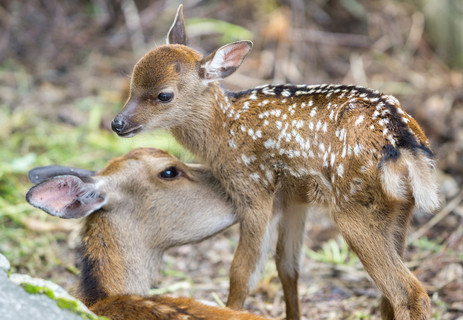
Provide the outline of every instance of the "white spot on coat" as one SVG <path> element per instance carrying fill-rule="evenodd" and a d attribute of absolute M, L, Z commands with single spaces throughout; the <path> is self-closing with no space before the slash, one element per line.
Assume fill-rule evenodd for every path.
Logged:
<path fill-rule="evenodd" d="M 251 173 L 250 175 L 250 179 L 256 182 L 258 182 L 260 179 L 260 175 L 257 173 Z"/>
<path fill-rule="evenodd" d="M 389 123 L 389 119 L 387 118 L 383 118 L 379 120 L 378 123 L 383 126 Z"/>
<path fill-rule="evenodd" d="M 242 154 L 241 157 L 242 160 L 245 165 L 247 166 L 256 160 L 256 156 L 254 155 L 250 155 L 252 156 L 248 157 L 244 154 Z"/>
<path fill-rule="evenodd" d="M 316 109 L 318 108 L 315 107 L 311 110 L 310 115 L 312 117 L 314 117 L 316 114 Z"/>
<path fill-rule="evenodd" d="M 343 166 L 343 164 L 342 163 L 338 165 L 337 172 L 338 176 L 342 178 L 343 176 L 343 169 L 344 171 Z"/>
<path fill-rule="evenodd" d="M 251 93 L 250 97 L 249 95 L 249 100 L 253 100 L 253 101 L 257 100 L 256 90 L 253 90 Z"/>
<path fill-rule="evenodd" d="M 325 134 L 327 131 L 327 124 L 328 123 L 324 122 L 322 129 L 322 130 Z"/>
<path fill-rule="evenodd" d="M 273 175 L 272 171 L 268 170 L 267 170 L 265 174 L 267 180 L 271 183 L 273 179 Z"/>
<path fill-rule="evenodd" d="M 275 148 L 276 142 L 276 141 L 272 139 L 268 139 L 268 140 L 264 142 L 264 147 L 267 149 L 271 149 Z"/>

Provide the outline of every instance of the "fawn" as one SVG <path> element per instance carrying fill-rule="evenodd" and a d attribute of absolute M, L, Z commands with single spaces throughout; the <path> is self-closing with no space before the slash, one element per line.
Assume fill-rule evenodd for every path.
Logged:
<path fill-rule="evenodd" d="M 97 314 L 107 316 L 114 320 L 121 319 L 232 319 L 264 319 L 254 315 L 229 309 L 207 306 L 191 299 L 160 296 L 142 297 L 146 295 L 154 281 L 160 267 L 163 253 L 168 248 L 202 240 L 212 236 L 236 222 L 234 211 L 220 185 L 209 170 L 199 165 L 185 164 L 166 152 L 157 149 L 139 148 L 111 161 L 104 169 L 98 172 L 57 166 L 42 167 L 31 170 L 29 174 L 31 182 L 38 184 L 30 189 L 26 196 L 28 202 L 52 215 L 64 218 L 77 218 L 86 217 L 82 232 L 82 246 L 81 250 L 83 261 L 78 297 Z"/>
<path fill-rule="evenodd" d="M 205 57 L 188 45 L 181 5 L 167 37 L 167 43 L 148 52 L 134 67 L 129 98 L 122 110 L 112 121 L 112 128 L 120 137 L 130 137 L 147 130 L 167 128 L 178 141 L 208 166 L 224 188 L 235 206 L 240 224 L 240 240 L 230 271 L 230 290 L 227 306 L 236 309 L 242 308 L 245 298 L 257 280 L 267 254 L 270 236 L 278 229 L 276 264 L 283 287 L 288 319 L 300 319 L 300 310 L 297 287 L 300 254 L 303 237 L 306 207 L 312 205 L 328 207 L 332 218 L 350 247 L 357 255 L 382 294 L 381 311 L 383 319 L 428 319 L 430 315 L 430 300 L 425 289 L 402 261 L 409 219 L 415 206 L 430 212 L 438 206 L 437 186 L 432 153 L 427 138 L 415 120 L 403 110 L 396 98 L 367 88 L 351 85 L 266 85 L 239 92 L 224 91 L 217 82 L 232 74 L 240 65 L 253 46 L 250 41 L 239 41 L 225 45 Z"/>

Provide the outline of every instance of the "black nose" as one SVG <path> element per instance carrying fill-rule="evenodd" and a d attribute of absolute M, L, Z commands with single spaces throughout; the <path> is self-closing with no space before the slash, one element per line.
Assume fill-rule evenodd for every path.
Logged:
<path fill-rule="evenodd" d="M 125 122 L 120 119 L 117 116 L 116 118 L 112 120 L 111 125 L 112 130 L 117 133 L 119 134 L 123 129 L 125 125 Z"/>

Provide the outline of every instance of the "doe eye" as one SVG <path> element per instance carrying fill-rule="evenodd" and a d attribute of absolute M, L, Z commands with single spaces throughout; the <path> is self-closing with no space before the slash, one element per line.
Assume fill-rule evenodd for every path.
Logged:
<path fill-rule="evenodd" d="M 168 102 L 172 100 L 174 95 L 172 92 L 161 92 L 160 94 L 159 92 L 158 99 L 162 102 Z"/>
<path fill-rule="evenodd" d="M 170 167 L 160 172 L 159 176 L 164 179 L 171 179 L 176 178 L 179 174 L 179 173 L 175 167 Z"/>

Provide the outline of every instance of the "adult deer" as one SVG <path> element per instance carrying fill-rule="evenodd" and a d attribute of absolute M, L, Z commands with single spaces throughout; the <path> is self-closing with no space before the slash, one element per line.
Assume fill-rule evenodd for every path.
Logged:
<path fill-rule="evenodd" d="M 267 255 L 270 237 L 278 225 L 276 263 L 284 292 L 288 319 L 300 319 L 300 310 L 297 289 L 298 272 L 306 209 L 310 205 L 325 206 L 352 250 L 358 255 L 365 268 L 383 295 L 381 310 L 383 319 L 428 319 L 430 315 L 430 300 L 425 289 L 402 261 L 408 224 L 414 206 L 430 212 L 439 205 L 432 153 L 427 138 L 415 120 L 403 110 L 396 98 L 374 90 L 352 85 L 266 85 L 239 92 L 229 92 L 220 87 L 218 81 L 232 74 L 240 65 L 252 46 L 251 41 L 239 41 L 225 45 L 205 57 L 188 45 L 181 5 L 167 38 L 168 43 L 151 50 L 135 65 L 131 81 L 130 96 L 123 109 L 112 122 L 112 128 L 120 137 L 131 137 L 143 131 L 168 128 L 176 139 L 210 168 L 234 203 L 240 223 L 240 241 L 230 270 L 230 291 L 227 306 L 240 310 L 247 295 L 256 282 Z"/>
<path fill-rule="evenodd" d="M 236 319 L 264 319 L 257 316 L 224 308 L 207 306 L 191 299 L 162 296 L 145 297 L 158 274 L 164 251 L 172 247 L 203 240 L 219 232 L 236 222 L 234 211 L 220 185 L 209 170 L 199 165 L 185 164 L 169 154 L 157 149 L 139 148 L 111 161 L 104 169 L 98 172 L 57 166 L 40 167 L 30 171 L 29 178 L 38 185 L 31 188 L 26 196 L 28 202 L 52 215 L 64 218 L 86 218 L 82 231 L 82 266 L 78 297 L 97 314 L 107 316 L 114 320 L 123 319 Z"/>

